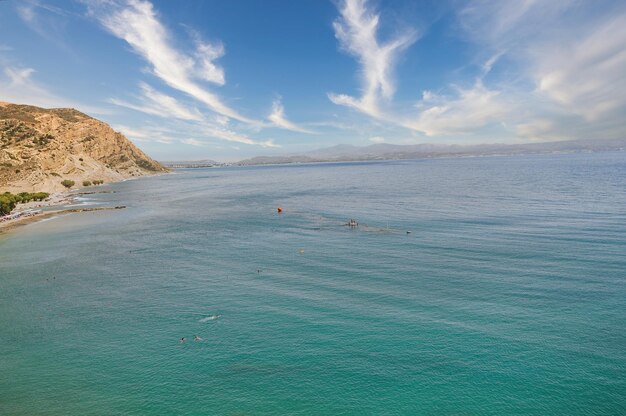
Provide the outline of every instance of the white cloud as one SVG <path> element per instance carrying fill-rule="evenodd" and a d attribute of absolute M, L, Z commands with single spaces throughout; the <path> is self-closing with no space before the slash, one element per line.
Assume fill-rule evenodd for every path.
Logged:
<path fill-rule="evenodd" d="M 501 122 L 514 114 L 514 105 L 506 100 L 500 91 L 487 89 L 481 81 L 477 80 L 473 87 L 468 89 L 457 88 L 456 97 L 441 97 L 427 91 L 423 93 L 423 99 L 418 105 L 421 111 L 415 119 L 407 122 L 405 126 L 431 136 L 450 134 L 456 134 L 472 132 L 492 122 Z"/>
<path fill-rule="evenodd" d="M 160 21 L 151 3 L 143 0 L 129 0 L 123 5 L 116 1 L 109 1 L 105 2 L 93 1 L 88 2 L 91 14 L 97 18 L 107 30 L 119 38 L 124 40 L 133 48 L 134 52 L 144 58 L 150 65 L 153 73 L 171 87 L 187 94 L 208 106 L 212 111 L 227 117 L 246 123 L 256 123 L 223 103 L 221 99 L 198 83 L 196 79 L 213 82 L 221 86 L 224 82 L 223 70 L 212 61 L 223 55 L 223 47 L 206 43 L 197 43 L 197 49 L 194 54 L 195 58 L 180 51 L 172 45 L 171 36 L 167 29 Z"/>
<path fill-rule="evenodd" d="M 172 36 L 161 22 L 151 3 L 145 0 L 127 0 L 124 4 L 117 0 L 86 0 L 92 14 L 114 35 L 126 41 L 136 53 L 145 59 L 151 66 L 152 73 L 174 89 L 184 93 L 203 103 L 216 113 L 212 118 L 207 117 L 194 108 L 186 107 L 173 97 L 158 91 L 144 83 L 141 84 L 142 94 L 139 105 L 116 99 L 110 101 L 116 104 L 154 115 L 176 118 L 194 123 L 184 125 L 185 137 L 181 137 L 180 129 L 168 128 L 167 136 L 188 144 L 198 145 L 205 138 L 216 138 L 221 140 L 265 147 L 280 147 L 271 140 L 257 140 L 227 128 L 230 118 L 248 124 L 253 128 L 262 127 L 263 123 L 243 116 L 223 103 L 220 98 L 202 86 L 198 81 L 206 81 L 223 86 L 225 82 L 224 70 L 214 62 L 224 55 L 224 46 L 219 42 L 211 43 L 201 40 L 197 33 L 191 33 L 195 43 L 195 49 L 190 55 L 173 47 Z M 164 132 L 158 132 L 154 137 L 163 138 Z"/>
<path fill-rule="evenodd" d="M 117 124 L 113 126 L 115 129 L 123 134 L 128 138 L 134 141 L 143 142 L 157 142 L 163 144 L 172 144 L 174 141 L 168 130 L 161 127 L 157 128 L 150 127 L 138 128 Z"/>
<path fill-rule="evenodd" d="M 272 111 L 268 118 L 274 125 L 283 129 L 294 131 L 294 132 L 307 133 L 311 134 L 312 132 L 286 119 L 284 112 L 284 108 L 279 98 L 273 101 Z"/>
<path fill-rule="evenodd" d="M 515 94 L 525 97 L 526 120 L 519 121 L 516 131 L 520 136 L 531 138 L 623 137 L 626 132 L 626 47 L 626 5 L 622 2 L 599 1 L 595 2 L 581 2 L 573 0 L 536 1 L 503 0 L 496 2 L 478 0 L 471 3 L 459 12 L 459 21 L 466 34 L 483 50 L 494 52 L 504 51 L 508 59 L 517 66 L 508 82 L 517 84 Z M 535 88 L 528 88 L 524 84 L 534 84 Z"/>
<path fill-rule="evenodd" d="M 181 143 L 199 147 L 206 146 L 206 143 L 196 139 L 190 138 L 188 139 L 184 139 L 180 140 Z"/>
<path fill-rule="evenodd" d="M 457 13 L 461 27 L 471 40 L 475 42 L 488 45 L 498 51 L 518 50 L 530 41 L 555 34 L 555 26 L 559 21 L 565 11 L 577 2 L 576 0 L 553 0 L 549 1 L 535 0 L 500 0 L 495 2 L 490 0 L 474 0 L 467 3 L 465 7 L 459 8 Z"/>
<path fill-rule="evenodd" d="M 561 135 L 555 137 L 554 132 L 556 126 L 554 120 L 543 118 L 537 118 L 521 123 L 516 126 L 516 132 L 518 136 L 532 140 L 539 140 L 547 138 L 553 140 L 557 140 L 567 138 Z"/>
<path fill-rule="evenodd" d="M 207 42 L 203 42 L 197 34 L 196 37 L 196 51 L 195 55 L 198 62 L 199 68 L 197 73 L 199 77 L 207 81 L 213 82 L 219 85 L 225 85 L 225 76 L 223 68 L 218 66 L 213 62 L 225 54 L 225 50 L 223 44 L 221 43 L 212 44 Z"/>
<path fill-rule="evenodd" d="M 400 52 L 412 44 L 417 39 L 416 32 L 405 32 L 386 42 L 381 42 L 378 38 L 379 16 L 367 8 L 366 0 L 344 0 L 340 9 L 341 17 L 333 23 L 336 37 L 345 51 L 357 58 L 361 66 L 362 97 L 357 98 L 343 94 L 328 94 L 331 101 L 336 104 L 352 107 L 364 113 L 374 117 L 382 117 L 380 106 L 381 99 L 390 99 L 396 90 L 392 76 L 395 62 Z"/>
<path fill-rule="evenodd" d="M 567 110 L 581 116 L 589 122 L 599 121 L 610 116 L 624 117 L 626 105 L 626 12 L 603 22 L 586 33 L 580 33 L 566 43 L 552 44 L 535 54 L 536 64 L 533 73 L 540 91 L 544 93 Z"/>
<path fill-rule="evenodd" d="M 51 91 L 34 80 L 33 77 L 36 72 L 33 68 L 6 66 L 3 71 L 4 76 L 0 76 L 0 100 L 18 104 L 25 104 L 38 106 L 46 108 L 71 107 L 92 114 L 110 114 L 108 110 L 96 107 L 86 104 L 78 103 L 70 99 L 61 96 Z"/>
<path fill-rule="evenodd" d="M 258 145 L 262 147 L 274 147 L 276 148 L 281 146 L 274 143 L 273 140 L 258 141 L 254 140 L 247 136 L 235 132 L 227 129 L 223 129 L 212 127 L 207 127 L 203 130 L 206 135 L 228 141 L 251 145 Z"/>
<path fill-rule="evenodd" d="M 17 12 L 21 19 L 27 23 L 31 24 L 36 23 L 37 18 L 35 13 L 35 9 L 36 5 L 34 2 L 29 2 L 27 1 L 22 4 L 16 8 Z"/>
<path fill-rule="evenodd" d="M 373 136 L 375 137 L 370 137 L 369 140 L 370 142 L 378 144 L 380 143 L 384 143 L 386 141 L 384 137 L 380 136 Z"/>
<path fill-rule="evenodd" d="M 258 146 L 263 147 L 281 147 L 270 140 L 256 140 L 247 136 L 219 126 L 212 125 L 206 122 L 196 123 L 197 122 L 179 121 L 174 119 L 169 122 L 160 122 L 155 125 L 146 124 L 140 127 L 135 127 L 116 124 L 115 128 L 134 140 L 145 142 L 157 142 L 167 144 L 171 144 L 177 142 L 196 145 L 200 143 L 206 145 L 211 144 L 206 141 L 212 138 L 226 141 Z"/>
<path fill-rule="evenodd" d="M 188 108 L 181 104 L 174 98 L 158 91 L 145 83 L 141 82 L 140 87 L 142 91 L 141 104 L 135 104 L 129 103 L 123 100 L 113 98 L 109 100 L 113 104 L 160 117 L 168 118 L 173 117 L 184 120 L 203 121 L 202 114 L 195 108 Z"/>
<path fill-rule="evenodd" d="M 19 17 L 25 25 L 46 41 L 54 44 L 66 53 L 76 58 L 76 56 L 67 41 L 65 31 L 68 21 L 68 17 L 73 14 L 61 8 L 50 4 L 46 4 L 37 0 L 24 0 L 17 3 L 15 9 Z"/>
<path fill-rule="evenodd" d="M 4 72 L 8 77 L 11 83 L 16 86 L 28 86 L 30 83 L 30 76 L 36 71 L 32 68 L 23 68 L 7 67 Z"/>

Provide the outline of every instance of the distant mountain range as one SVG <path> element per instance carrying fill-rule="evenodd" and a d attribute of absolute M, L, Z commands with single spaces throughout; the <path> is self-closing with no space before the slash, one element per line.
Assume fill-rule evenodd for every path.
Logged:
<path fill-rule="evenodd" d="M 610 151 L 626 151 L 626 139 L 586 139 L 581 140 L 517 144 L 486 144 L 470 145 L 422 144 L 410 145 L 376 144 L 361 147 L 350 145 L 339 145 L 303 153 L 278 156 L 261 156 L 243 160 L 235 164 L 244 166 L 253 165 L 328 162 L 415 159 L 454 157 L 466 157 L 533 154 L 570 153 Z"/>
<path fill-rule="evenodd" d="M 162 165 L 168 168 L 199 168 L 212 167 L 223 166 L 227 164 L 215 161 L 214 160 L 206 159 L 207 160 L 183 161 L 160 161 L 161 165 Z"/>

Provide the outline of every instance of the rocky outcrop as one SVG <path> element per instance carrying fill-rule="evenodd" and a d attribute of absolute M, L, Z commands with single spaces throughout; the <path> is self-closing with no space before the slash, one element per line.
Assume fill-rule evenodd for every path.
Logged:
<path fill-rule="evenodd" d="M 62 180 L 73 180 L 79 188 L 84 181 L 102 180 L 109 182 L 158 173 L 167 172 L 167 169 L 146 155 L 124 136 L 105 123 L 88 116 L 74 109 L 45 109 L 32 106 L 0 103 L 0 192 L 31 192 L 40 191 L 51 192 L 63 190 Z"/>

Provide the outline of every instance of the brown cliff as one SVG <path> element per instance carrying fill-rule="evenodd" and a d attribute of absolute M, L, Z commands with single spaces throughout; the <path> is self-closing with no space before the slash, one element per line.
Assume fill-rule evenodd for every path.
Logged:
<path fill-rule="evenodd" d="M 0 192 L 31 192 L 38 191 L 53 192 L 65 189 L 61 184 L 62 179 L 74 180 L 78 188 L 84 181 L 103 180 L 108 183 L 128 178 L 166 172 L 167 169 L 146 155 L 124 136 L 104 123 L 73 109 L 45 109 L 32 106 L 0 103 Z"/>

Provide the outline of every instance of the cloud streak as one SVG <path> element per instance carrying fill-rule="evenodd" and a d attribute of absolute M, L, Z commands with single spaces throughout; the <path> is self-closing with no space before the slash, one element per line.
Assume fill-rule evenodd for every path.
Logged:
<path fill-rule="evenodd" d="M 378 38 L 379 16 L 367 8 L 366 0 L 344 0 L 340 9 L 341 16 L 333 24 L 335 35 L 344 51 L 356 58 L 361 66 L 361 81 L 362 95 L 358 98 L 344 94 L 329 93 L 328 97 L 334 104 L 347 106 L 374 117 L 383 117 L 380 106 L 381 100 L 389 100 L 394 95 L 395 89 L 394 81 L 392 77 L 394 65 L 400 53 L 416 41 L 418 35 L 413 31 L 407 31 L 386 42 L 381 42 Z"/>
<path fill-rule="evenodd" d="M 396 88 L 392 76 L 399 54 L 416 40 L 415 32 L 408 31 L 384 43 L 379 40 L 380 16 L 369 8 L 366 0 L 344 0 L 339 6 L 340 17 L 334 22 L 335 35 L 342 49 L 356 58 L 360 65 L 362 94 L 359 98 L 343 94 L 328 94 L 333 103 L 350 107 L 383 123 L 403 127 L 430 137 L 455 137 L 493 133 L 497 130 L 504 137 L 559 139 L 586 137 L 620 137 L 626 134 L 626 124 L 623 119 L 626 109 L 626 8 L 622 3 L 599 0 L 599 6 L 573 0 L 556 0 L 548 2 L 536 0 L 468 1 L 456 13 L 463 40 L 472 42 L 478 47 L 477 58 L 484 64 L 473 65 L 474 79 L 470 84 L 465 78 L 444 88 L 444 93 L 425 91 L 415 107 L 391 102 Z M 492 77 L 492 69 L 500 65 L 507 70 Z"/>
<path fill-rule="evenodd" d="M 602 121 L 608 117 L 624 116 L 626 108 L 626 39 L 626 13 L 612 18 L 593 30 L 564 44 L 547 46 L 536 57 L 535 69 L 533 73 L 539 91 L 545 94 L 568 111 L 578 115 L 590 122 Z"/>
<path fill-rule="evenodd" d="M 78 108 L 82 111 L 92 114 L 106 115 L 110 113 L 108 110 L 86 104 L 76 102 L 70 99 L 61 96 L 51 91 L 33 79 L 36 72 L 33 68 L 13 66 L 6 66 L 0 76 L 0 100 L 8 101 L 13 103 L 34 105 L 48 108 L 69 107 Z"/>
<path fill-rule="evenodd" d="M 208 108 L 217 113 L 244 123 L 256 123 L 258 122 L 242 115 L 222 102 L 219 97 L 202 86 L 197 80 L 210 82 L 222 86 L 225 82 L 223 69 L 215 64 L 215 60 L 225 54 L 222 44 L 212 44 L 196 40 L 196 50 L 192 57 L 178 50 L 172 44 L 170 35 L 167 29 L 160 21 L 151 3 L 143 0 L 129 0 L 125 5 L 116 2 L 89 2 L 91 12 L 110 33 L 128 43 L 136 54 L 150 64 L 152 73 L 169 86 L 190 96 L 205 104 Z"/>
<path fill-rule="evenodd" d="M 505 120 L 514 113 L 515 106 L 504 98 L 501 91 L 488 89 L 480 79 L 471 88 L 465 89 L 456 86 L 456 97 L 446 97 L 438 96 L 428 91 L 424 91 L 423 98 L 417 105 L 421 110 L 416 118 L 404 124 L 408 128 L 421 132 L 428 136 L 463 134 L 474 132 L 478 129 L 490 123 Z"/>
<path fill-rule="evenodd" d="M 533 0 L 522 1 L 504 0 L 496 2 L 475 1 L 459 11 L 459 22 L 470 39 L 485 49 L 505 51 L 508 58 L 518 64 L 518 78 L 525 79 L 536 86 L 534 90 L 519 90 L 515 93 L 526 95 L 530 120 L 521 121 L 517 127 L 517 133 L 525 137 L 558 137 L 565 138 L 588 137 L 621 137 L 626 131 L 623 116 L 626 111 L 626 8 L 623 3 L 602 1 L 592 3 L 578 2 L 571 0 L 556 0 L 548 2 Z"/>
<path fill-rule="evenodd" d="M 176 99 L 160 92 L 156 90 L 147 84 L 142 82 L 140 86 L 142 93 L 140 100 L 140 104 L 133 104 L 123 100 L 113 98 L 109 100 L 113 104 L 160 117 L 174 117 L 183 120 L 198 121 L 202 121 L 203 117 L 199 111 L 195 108 L 188 108 L 179 103 Z"/>
<path fill-rule="evenodd" d="M 296 132 L 311 134 L 313 134 L 313 132 L 302 127 L 288 120 L 285 115 L 283 106 L 280 99 L 275 99 L 272 106 L 272 111 L 268 118 L 274 125 L 280 128 Z"/>
<path fill-rule="evenodd" d="M 184 122 L 184 128 L 175 122 L 165 124 L 161 123 L 157 125 L 146 125 L 138 127 L 117 124 L 115 127 L 130 138 L 134 140 L 145 142 L 157 142 L 163 144 L 168 144 L 181 143 L 195 146 L 212 144 L 207 139 L 213 138 L 226 141 L 243 144 L 260 146 L 266 148 L 276 148 L 280 147 L 271 139 L 259 141 L 225 128 L 204 124 L 197 123 L 191 124 Z"/>

